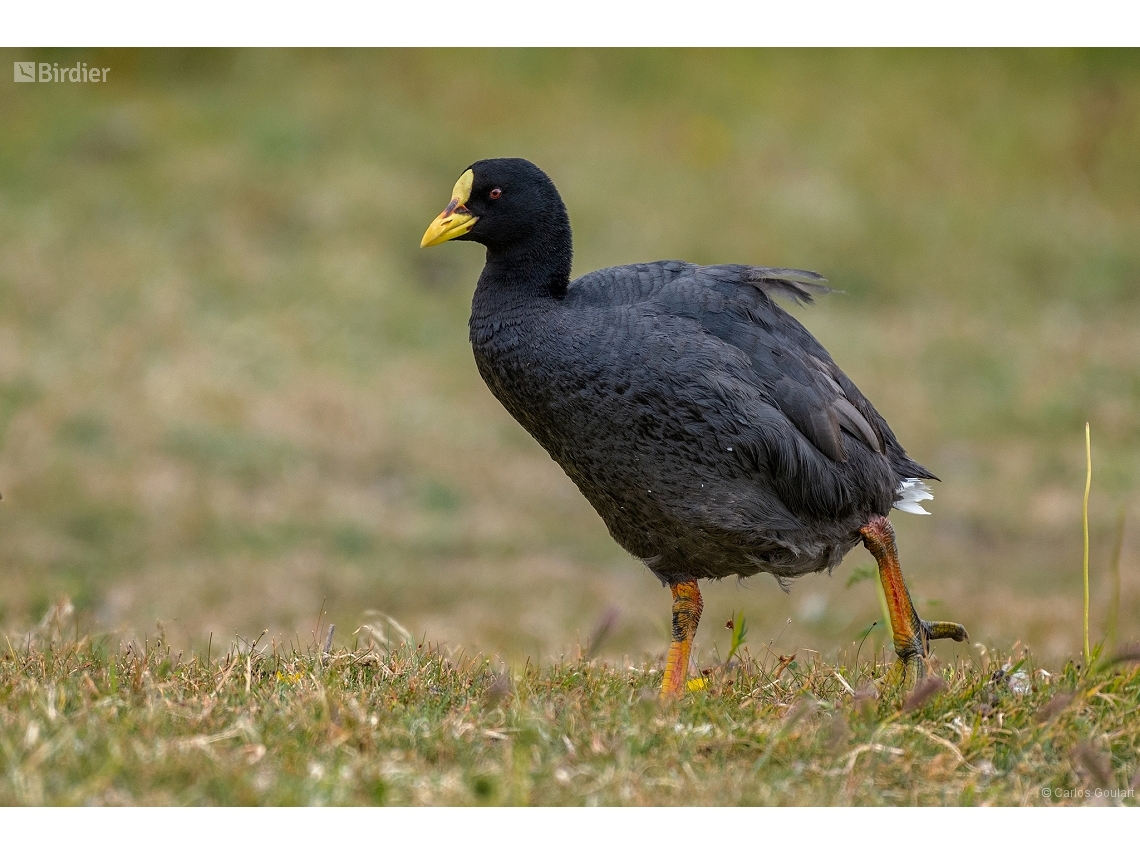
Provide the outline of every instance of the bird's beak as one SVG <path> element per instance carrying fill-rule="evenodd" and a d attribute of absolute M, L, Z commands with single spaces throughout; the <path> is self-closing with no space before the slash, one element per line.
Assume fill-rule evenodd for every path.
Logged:
<path fill-rule="evenodd" d="M 462 174 L 454 186 L 451 200 L 442 213 L 430 224 L 421 241 L 421 248 L 438 245 L 466 234 L 473 228 L 478 218 L 464 207 L 469 199 L 473 181 L 473 172 L 469 169 Z"/>

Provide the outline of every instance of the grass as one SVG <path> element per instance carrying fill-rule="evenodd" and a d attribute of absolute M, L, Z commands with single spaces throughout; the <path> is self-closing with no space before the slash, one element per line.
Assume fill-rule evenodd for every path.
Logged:
<path fill-rule="evenodd" d="M 1086 476 L 1082 511 L 1083 557 L 1082 571 L 1083 589 L 1083 660 L 1087 667 L 1091 660 L 1089 636 L 1089 537 L 1088 508 L 1092 479 L 1092 467 L 1090 425 L 1086 421 L 1085 428 Z"/>
<path fill-rule="evenodd" d="M 1085 673 L 1073 662 L 1051 674 L 1027 656 L 946 665 L 913 689 L 901 684 L 898 669 L 864 659 L 859 663 L 751 655 L 746 646 L 724 666 L 708 669 L 706 688 L 668 705 L 656 700 L 660 670 L 647 664 L 618 666 L 581 659 L 513 669 L 415 644 L 298 649 L 295 645 L 241 643 L 210 660 L 171 649 L 162 635 L 125 647 L 110 637 L 63 640 L 51 618 L 27 638 L 14 640 L 0 659 L 0 803 L 31 805 L 243 805 L 530 805 L 978 805 L 1137 804 L 1135 789 L 1140 782 L 1140 669 L 1126 660 Z"/>

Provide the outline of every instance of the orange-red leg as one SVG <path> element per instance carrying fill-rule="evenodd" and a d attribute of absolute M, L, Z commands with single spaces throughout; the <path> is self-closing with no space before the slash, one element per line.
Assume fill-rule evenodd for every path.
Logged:
<path fill-rule="evenodd" d="M 664 677 L 660 695 L 662 699 L 681 696 L 685 688 L 693 640 L 703 608 L 703 603 L 698 584 L 695 580 L 671 585 L 673 598 L 672 613 L 672 641 L 669 649 Z"/>
<path fill-rule="evenodd" d="M 905 664 L 917 658 L 921 674 L 922 662 L 929 653 L 929 641 L 948 638 L 958 641 L 966 641 L 969 635 L 960 624 L 949 622 L 927 622 L 918 617 L 902 575 L 892 525 L 886 517 L 878 516 L 860 529 L 864 544 L 876 559 L 890 617 L 895 651 Z"/>

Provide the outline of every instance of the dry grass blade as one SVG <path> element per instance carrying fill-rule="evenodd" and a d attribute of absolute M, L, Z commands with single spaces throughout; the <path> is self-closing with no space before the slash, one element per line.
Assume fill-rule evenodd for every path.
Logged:
<path fill-rule="evenodd" d="M 322 647 L 322 657 L 327 658 L 331 649 L 335 631 L 335 624 L 330 623 L 327 633 L 325 641 Z"/>
<path fill-rule="evenodd" d="M 504 671 L 496 675 L 486 692 L 485 697 L 488 705 L 493 707 L 498 705 L 513 694 L 513 689 L 511 677 L 509 672 Z"/>
<path fill-rule="evenodd" d="M 949 750 L 954 756 L 958 764 L 965 764 L 965 759 L 960 749 L 950 741 L 916 725 L 906 724 L 892 726 L 891 730 L 895 730 L 916 733 L 937 744 Z"/>
<path fill-rule="evenodd" d="M 855 764 L 860 756 L 868 751 L 878 753 L 894 756 L 905 756 L 906 752 L 902 749 L 895 746 L 889 746 L 878 743 L 869 743 L 860 745 L 848 752 L 840 761 L 845 761 L 844 771 L 850 773 L 853 769 Z"/>
<path fill-rule="evenodd" d="M 855 692 L 847 681 L 837 669 L 832 668 L 832 675 L 840 684 L 846 693 L 854 697 Z"/>
<path fill-rule="evenodd" d="M 367 610 L 364 614 L 372 620 L 361 625 L 354 634 L 362 635 L 371 643 L 375 643 L 386 651 L 391 652 L 393 644 L 414 646 L 414 638 L 411 633 L 391 616 L 375 610 Z"/>
<path fill-rule="evenodd" d="M 933 674 L 922 679 L 906 699 L 902 708 L 904 713 L 920 709 L 936 696 L 947 688 L 947 683 L 940 677 Z"/>
<path fill-rule="evenodd" d="M 1113 783 L 1111 759 L 1090 741 L 1084 740 L 1077 744 L 1073 751 L 1073 762 L 1082 770 L 1095 786 L 1102 788 L 1110 788 Z"/>
<path fill-rule="evenodd" d="M 1035 719 L 1041 723 L 1045 723 L 1051 720 L 1064 711 L 1069 707 L 1076 696 L 1074 693 L 1066 693 L 1062 692 L 1055 695 L 1035 713 Z"/>
<path fill-rule="evenodd" d="M 866 683 L 858 688 L 854 693 L 852 697 L 856 712 L 860 716 L 864 718 L 870 717 L 876 709 L 879 693 L 873 683 Z"/>
<path fill-rule="evenodd" d="M 30 646 L 37 642 L 49 642 L 54 639 L 62 639 L 62 623 L 74 615 L 75 611 L 73 604 L 70 598 L 65 595 L 57 598 L 50 606 L 36 627 L 24 636 L 24 646 Z"/>
<path fill-rule="evenodd" d="M 778 656 L 778 665 L 770 677 L 773 682 L 779 679 L 782 674 L 796 661 L 796 653 L 789 656 L 781 655 Z"/>
<path fill-rule="evenodd" d="M 590 635 L 587 647 L 581 656 L 587 661 L 593 660 L 597 655 L 605 641 L 611 636 L 618 623 L 621 612 L 617 607 L 611 607 L 606 610 Z"/>

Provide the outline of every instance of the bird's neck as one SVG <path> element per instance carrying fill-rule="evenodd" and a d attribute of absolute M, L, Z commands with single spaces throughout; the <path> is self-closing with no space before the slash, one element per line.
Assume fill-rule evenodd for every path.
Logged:
<path fill-rule="evenodd" d="M 571 260 L 570 248 L 553 250 L 549 246 L 536 251 L 532 248 L 521 248 L 500 252 L 489 250 L 480 283 L 493 281 L 495 290 L 499 292 L 498 301 L 505 305 L 510 297 L 526 301 L 559 299 L 565 295 L 570 278 Z"/>
<path fill-rule="evenodd" d="M 498 316 L 514 307 L 533 307 L 535 303 L 559 300 L 565 295 L 570 279 L 572 260 L 572 238 L 568 222 L 562 221 L 541 230 L 542 239 L 523 242 L 505 246 L 488 246 L 485 265 L 476 290 L 475 301 L 476 305 L 482 302 Z"/>

